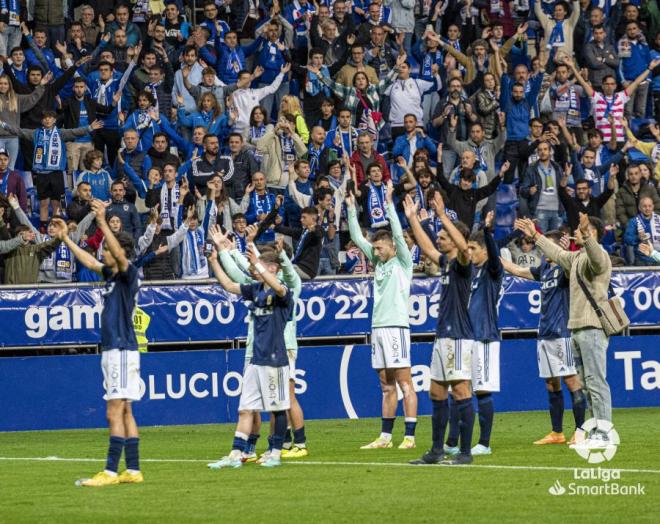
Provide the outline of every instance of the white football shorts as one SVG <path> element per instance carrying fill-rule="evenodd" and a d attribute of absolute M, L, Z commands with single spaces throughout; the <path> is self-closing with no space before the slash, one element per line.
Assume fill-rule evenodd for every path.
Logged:
<path fill-rule="evenodd" d="M 377 327 L 372 329 L 372 369 L 384 369 L 405 368 L 410 367 L 410 332 L 409 328 L 390 327 Z"/>
<path fill-rule="evenodd" d="M 571 340 L 568 336 L 567 338 L 549 339 L 537 340 L 537 354 L 539 373 L 540 378 L 562 377 L 576 375 L 577 371 L 575 365 Z"/>
<path fill-rule="evenodd" d="M 104 381 L 105 393 L 104 400 L 114 400 L 119 399 L 135 401 L 140 400 L 140 352 L 136 350 L 125 350 L 114 349 L 102 351 L 102 357 L 101 364 Z"/>
<path fill-rule="evenodd" d="M 472 352 L 472 381 L 473 391 L 478 392 L 500 392 L 500 341 L 494 341 L 486 342 L 480 341 L 474 341 Z"/>
<path fill-rule="evenodd" d="M 470 380 L 472 376 L 471 359 L 472 361 L 472 347 L 475 341 L 463 339 L 436 338 L 434 342 L 430 371 L 431 379 L 442 383 Z"/>
<path fill-rule="evenodd" d="M 242 389 L 239 404 L 239 411 L 265 411 L 269 412 L 286 410 L 290 409 L 289 384 L 289 366 L 273 367 L 248 364 L 243 375 Z"/>

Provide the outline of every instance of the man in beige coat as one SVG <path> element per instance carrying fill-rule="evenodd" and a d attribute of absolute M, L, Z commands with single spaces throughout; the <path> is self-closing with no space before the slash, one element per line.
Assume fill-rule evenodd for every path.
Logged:
<path fill-rule="evenodd" d="M 278 123 L 267 131 L 257 142 L 257 151 L 263 156 L 261 171 L 266 174 L 268 188 L 284 189 L 288 186 L 289 175 L 293 173 L 293 163 L 307 152 L 307 148 L 299 135 L 295 132 L 295 116 L 291 122 L 284 116 L 280 116 Z"/>
<path fill-rule="evenodd" d="M 539 248 L 547 257 L 557 262 L 570 277 L 570 303 L 568 327 L 571 331 L 571 336 L 577 368 L 587 391 L 593 417 L 601 421 L 611 421 L 611 395 L 606 376 L 606 364 L 609 339 L 603 330 L 598 317 L 578 282 L 579 275 L 597 304 L 607 300 L 611 276 L 612 264 L 607 253 L 599 243 L 603 235 L 604 229 L 600 219 L 580 213 L 580 222 L 575 234 L 575 242 L 582 248 L 578 252 L 567 252 L 536 231 L 534 224 L 531 220 L 525 218 L 523 231 L 527 236 L 532 237 Z M 596 447 L 607 445 L 607 436 L 597 428 L 587 439 Z"/>

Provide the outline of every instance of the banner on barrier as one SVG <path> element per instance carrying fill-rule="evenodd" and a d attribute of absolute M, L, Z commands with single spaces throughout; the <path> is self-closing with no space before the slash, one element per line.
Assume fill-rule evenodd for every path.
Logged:
<path fill-rule="evenodd" d="M 100 360 L 98 356 L 81 356 L 8 358 L 0 359 L 0 397 L 5 400 L 0 408 L 0 431 L 105 427 L 105 415 Z M 169 425 L 232 422 L 236 420 L 244 356 L 243 350 L 216 350 L 152 353 L 143 354 L 141 363 L 142 399 L 133 408 L 141 425 Z M 297 395 L 307 419 L 379 417 L 382 398 L 376 373 L 371 369 L 369 345 L 306 348 L 300 351 L 295 375 Z M 615 407 L 660 406 L 660 336 L 612 337 L 608 354 L 608 378 Z M 501 348 L 501 392 L 495 395 L 497 411 L 545 410 L 548 404 L 544 381 L 538 378 L 535 340 L 505 340 Z M 419 413 L 423 415 L 432 412 L 429 399 L 431 343 L 413 344 L 411 350 L 413 383 L 419 399 Z"/>
<path fill-rule="evenodd" d="M 99 342 L 99 326 L 102 301 L 100 288 L 68 287 L 31 290 L 0 290 L 0 317 L 3 322 L 3 334 L 0 338 L 0 347 L 95 344 Z M 216 285 L 144 286 L 139 292 L 138 305 L 150 320 L 146 336 L 150 342 L 170 343 L 230 340 L 246 336 L 246 307 L 236 296 L 229 296 Z M 305 283 L 296 310 L 299 337 L 327 337 L 364 334 L 370 331 L 370 314 L 372 307 L 372 287 L 370 279 L 340 279 Z M 614 291 L 622 297 L 632 326 L 660 325 L 660 272 L 640 272 L 636 273 L 615 273 L 613 279 Z M 500 328 L 505 329 L 536 329 L 540 307 L 540 290 L 536 283 L 516 278 L 506 278 L 504 285 L 504 294 L 500 309 Z M 409 306 L 411 329 L 416 333 L 434 333 L 437 321 L 438 283 L 435 278 L 420 278 L 413 281 Z"/>

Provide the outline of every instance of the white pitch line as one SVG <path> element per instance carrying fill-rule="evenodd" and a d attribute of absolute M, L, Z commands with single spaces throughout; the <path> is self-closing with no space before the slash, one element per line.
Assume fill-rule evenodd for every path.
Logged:
<path fill-rule="evenodd" d="M 404 467 L 412 469 L 421 469 L 437 467 L 437 465 L 413 465 L 406 463 L 378 462 L 323 461 L 286 461 L 286 465 L 331 466 L 394 467 Z M 564 471 L 571 472 L 577 469 L 584 469 L 590 467 L 587 465 L 576 467 L 509 465 L 478 464 L 457 466 L 461 468 L 470 468 L 502 470 L 541 471 Z M 105 459 L 83 458 L 68 458 L 49 456 L 51 457 L 0 457 L 0 461 L 24 461 L 47 462 L 104 462 Z M 216 459 L 144 459 L 140 458 L 140 462 L 151 463 L 210 463 Z M 602 468 L 606 469 L 614 469 L 623 473 L 660 474 L 660 469 L 634 469 L 612 468 Z"/>

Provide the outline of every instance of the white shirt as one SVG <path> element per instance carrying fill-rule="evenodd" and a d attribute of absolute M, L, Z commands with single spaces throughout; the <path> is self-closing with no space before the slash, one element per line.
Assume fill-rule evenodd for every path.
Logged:
<path fill-rule="evenodd" d="M 238 114 L 238 118 L 235 124 L 235 130 L 240 133 L 249 126 L 249 121 L 252 110 L 259 105 L 261 101 L 268 96 L 275 93 L 278 89 L 283 80 L 284 76 L 281 72 L 270 85 L 260 88 L 255 89 L 249 88 L 238 89 L 232 93 L 233 104 Z"/>
<path fill-rule="evenodd" d="M 424 126 L 423 117 L 422 99 L 424 92 L 435 87 L 437 90 L 442 84 L 440 77 L 436 75 L 437 88 L 433 82 L 424 80 L 409 78 L 405 80 L 397 79 L 384 93 L 390 97 L 390 121 L 392 126 L 396 127 L 403 126 L 403 119 L 406 114 L 413 114 L 417 117 L 418 125 Z"/>

